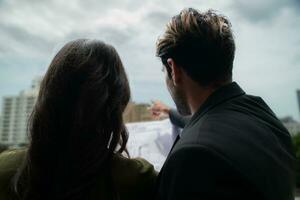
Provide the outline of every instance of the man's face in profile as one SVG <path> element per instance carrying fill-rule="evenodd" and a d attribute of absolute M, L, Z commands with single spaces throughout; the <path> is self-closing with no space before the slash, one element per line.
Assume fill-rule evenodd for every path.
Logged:
<path fill-rule="evenodd" d="M 165 74 L 166 84 L 169 92 L 177 108 L 178 112 L 182 115 L 190 115 L 191 113 L 190 109 L 187 102 L 185 93 L 183 89 L 177 86 L 175 86 L 171 77 L 172 76 L 168 74 L 171 73 L 171 70 L 168 71 L 166 68 L 170 66 L 163 66 L 163 70 Z"/>

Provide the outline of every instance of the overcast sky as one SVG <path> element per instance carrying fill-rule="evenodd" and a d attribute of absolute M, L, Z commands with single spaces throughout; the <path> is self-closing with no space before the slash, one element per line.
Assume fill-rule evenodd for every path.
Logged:
<path fill-rule="evenodd" d="M 0 0 L 0 96 L 16 94 L 21 90 L 29 87 L 33 77 L 44 74 L 53 56 L 67 41 L 78 38 L 94 38 L 102 40 L 115 46 L 122 59 L 129 77 L 132 91 L 133 100 L 139 102 L 148 102 L 152 99 L 160 99 L 170 104 L 173 104 L 165 87 L 161 70 L 161 64 L 155 56 L 155 41 L 162 33 L 168 20 L 174 15 L 179 13 L 182 8 L 193 7 L 201 10 L 214 9 L 227 16 L 232 23 L 237 47 L 234 68 L 234 80 L 238 82 L 248 94 L 262 96 L 279 117 L 290 115 L 299 121 L 299 111 L 296 98 L 296 89 L 300 89 L 300 0 L 212 0 L 208 1 L 200 0 L 169 1 L 165 0 L 69 0 L 56 0 L 52 1 L 44 0 Z"/>

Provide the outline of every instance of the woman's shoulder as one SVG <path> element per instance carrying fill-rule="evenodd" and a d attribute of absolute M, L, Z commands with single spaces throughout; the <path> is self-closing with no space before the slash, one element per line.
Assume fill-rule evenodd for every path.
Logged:
<path fill-rule="evenodd" d="M 112 159 L 112 169 L 115 170 L 114 173 L 119 174 L 119 173 L 123 174 L 124 172 L 124 176 L 128 176 L 133 177 L 133 175 L 137 177 L 135 178 L 140 178 L 141 175 L 147 175 L 151 176 L 152 175 L 156 175 L 157 173 L 154 169 L 153 165 L 146 160 L 142 158 L 139 157 L 135 158 L 129 158 L 124 156 L 120 154 L 115 154 Z M 128 173 L 128 172 L 131 172 L 130 176 Z"/>
<path fill-rule="evenodd" d="M 12 176 L 15 173 L 22 162 L 23 158 L 24 160 L 26 150 L 24 149 L 20 149 L 16 150 L 7 150 L 1 153 L 0 154 L 0 181 L 2 181 L 4 177 Z"/>
<path fill-rule="evenodd" d="M 154 168 L 152 164 L 151 164 L 146 160 L 142 158 L 128 158 L 123 156 L 119 154 L 114 154 L 112 161 L 112 174 L 114 182 L 117 187 L 117 189 L 126 195 L 138 197 L 139 196 L 149 195 L 153 191 L 157 175 L 157 173 Z"/>
<path fill-rule="evenodd" d="M 25 156 L 25 152 L 27 152 L 23 149 L 19 150 L 7 150 L 1 153 L 0 154 L 0 199 L 12 199 L 10 186 L 11 188 L 11 181 L 13 177 L 17 171 L 23 160 Z"/>

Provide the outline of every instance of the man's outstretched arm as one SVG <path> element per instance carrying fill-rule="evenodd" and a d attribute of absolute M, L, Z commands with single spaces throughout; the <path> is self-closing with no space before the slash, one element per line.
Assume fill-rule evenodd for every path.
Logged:
<path fill-rule="evenodd" d="M 179 113 L 176 109 L 173 109 L 168 106 L 160 101 L 156 100 L 151 102 L 153 103 L 149 109 L 153 117 L 154 116 L 156 118 L 167 116 L 169 117 L 172 124 L 180 128 L 184 128 L 186 124 L 187 124 L 191 117 L 192 116 L 184 116 Z"/>
<path fill-rule="evenodd" d="M 169 112 L 169 117 L 172 124 L 178 127 L 183 129 L 187 123 L 188 123 L 191 118 L 191 116 L 184 116 L 179 113 L 176 109 L 170 109 Z"/>

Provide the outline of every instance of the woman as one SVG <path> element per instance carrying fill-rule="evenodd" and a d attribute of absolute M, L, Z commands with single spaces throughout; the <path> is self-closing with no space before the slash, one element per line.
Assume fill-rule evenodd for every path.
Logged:
<path fill-rule="evenodd" d="M 129 159 L 122 155 L 126 152 L 126 145 L 128 137 L 122 117 L 123 112 L 130 98 L 129 84 L 121 61 L 115 49 L 111 46 L 99 41 L 80 39 L 68 43 L 59 51 L 52 61 L 46 74 L 41 84 L 39 95 L 29 122 L 30 143 L 28 149 L 1 153 L 0 158 L 0 199 L 42 200 L 47 199 L 55 200 L 132 199 L 145 199 L 150 198 L 156 175 L 153 166 L 143 159 Z"/>

